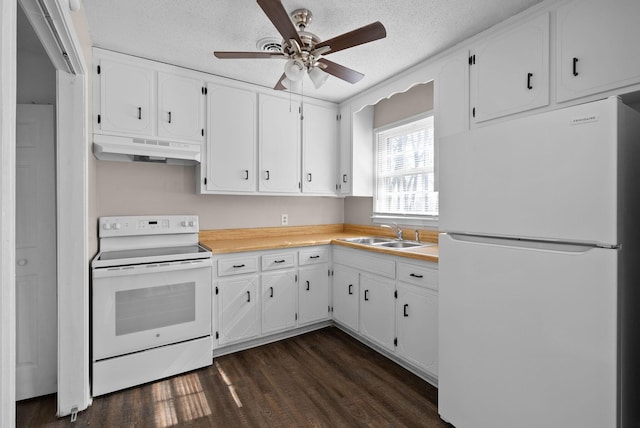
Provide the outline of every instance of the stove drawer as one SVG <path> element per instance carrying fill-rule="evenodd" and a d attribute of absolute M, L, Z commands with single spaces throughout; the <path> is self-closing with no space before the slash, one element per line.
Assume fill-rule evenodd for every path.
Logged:
<path fill-rule="evenodd" d="M 240 257 L 218 259 L 218 276 L 225 276 L 249 273 L 257 272 L 259 267 L 258 256 L 244 256 Z"/>

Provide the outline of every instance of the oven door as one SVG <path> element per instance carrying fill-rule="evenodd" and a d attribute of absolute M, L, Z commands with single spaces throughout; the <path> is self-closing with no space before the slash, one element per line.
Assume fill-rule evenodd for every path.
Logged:
<path fill-rule="evenodd" d="M 174 343 L 210 335 L 211 331 L 211 300 L 212 266 L 211 259 L 93 269 L 92 291 L 93 355 L 94 361 Z"/>

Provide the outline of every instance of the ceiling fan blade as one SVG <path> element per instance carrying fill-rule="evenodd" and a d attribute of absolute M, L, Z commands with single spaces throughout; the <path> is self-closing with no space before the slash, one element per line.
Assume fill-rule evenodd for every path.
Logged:
<path fill-rule="evenodd" d="M 301 46 L 303 45 L 299 35 L 288 14 L 284 8 L 280 0 L 257 0 L 257 2 L 267 16 L 276 28 L 286 42 L 293 39 Z"/>
<path fill-rule="evenodd" d="M 282 75 L 273 89 L 276 90 L 285 90 L 287 89 L 282 83 L 287 76 L 283 73 Z"/>
<path fill-rule="evenodd" d="M 332 49 L 324 55 L 326 55 L 345 49 L 370 42 L 386 37 L 386 30 L 382 23 L 376 20 L 376 22 L 343 34 L 317 44 L 314 48 L 317 49 L 328 46 Z"/>
<path fill-rule="evenodd" d="M 241 59 L 270 58 L 279 58 L 284 57 L 284 54 L 277 52 L 248 52 L 226 51 L 216 51 L 213 53 L 216 58 L 223 59 Z"/>
<path fill-rule="evenodd" d="M 320 68 L 325 72 L 348 82 L 353 84 L 361 80 L 365 75 L 349 68 L 343 66 L 334 62 L 328 60 L 324 58 L 321 58 L 317 61 L 325 66 Z"/>

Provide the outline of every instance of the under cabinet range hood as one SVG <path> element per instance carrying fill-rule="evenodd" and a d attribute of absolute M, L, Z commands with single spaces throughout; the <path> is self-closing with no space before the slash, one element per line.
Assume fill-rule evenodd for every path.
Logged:
<path fill-rule="evenodd" d="M 93 152 L 96 158 L 102 160 L 122 161 L 129 162 L 137 161 L 144 162 L 161 163 L 173 165 L 195 165 L 201 162 L 201 145 L 197 143 L 181 143 L 169 141 L 97 134 L 94 134 L 93 145 Z"/>

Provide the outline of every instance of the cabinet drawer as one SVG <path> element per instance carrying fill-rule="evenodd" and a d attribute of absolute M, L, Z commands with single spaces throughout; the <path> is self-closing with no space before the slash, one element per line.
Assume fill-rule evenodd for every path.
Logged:
<path fill-rule="evenodd" d="M 390 278 L 395 278 L 396 274 L 396 262 L 389 256 L 381 255 L 365 250 L 337 248 L 334 251 L 334 263 L 344 265 L 356 269 L 384 276 Z"/>
<path fill-rule="evenodd" d="M 218 276 L 224 276 L 256 272 L 258 271 L 258 260 L 257 256 L 248 257 L 244 256 L 245 257 L 229 258 L 218 260 Z"/>
<path fill-rule="evenodd" d="M 397 280 L 408 283 L 426 287 L 431 289 L 438 290 L 438 269 L 427 267 L 428 266 L 398 262 L 397 273 Z"/>
<path fill-rule="evenodd" d="M 315 248 L 304 250 L 299 251 L 299 265 L 305 265 L 329 262 L 329 249 L 326 247 L 315 247 Z"/>
<path fill-rule="evenodd" d="M 288 268 L 295 266 L 295 253 L 280 253 L 276 254 L 264 255 L 261 257 L 262 265 L 262 270 L 264 271 L 277 269 Z"/>

